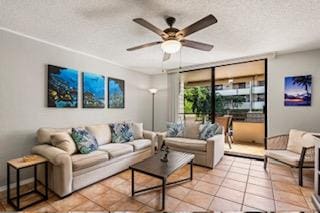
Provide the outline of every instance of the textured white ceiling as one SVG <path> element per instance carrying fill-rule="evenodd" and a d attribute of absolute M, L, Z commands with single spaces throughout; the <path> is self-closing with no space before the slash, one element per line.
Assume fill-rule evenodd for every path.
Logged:
<path fill-rule="evenodd" d="M 107 59 L 132 69 L 141 71 L 150 74 L 161 73 L 162 63 L 162 52 L 159 46 L 147 48 L 132 52 L 127 52 L 125 48 L 145 43 L 160 40 L 157 35 L 133 22 L 133 18 L 142 17 L 160 28 L 166 28 L 164 17 L 173 15 L 177 19 L 175 27 L 182 28 L 209 14 L 213 14 L 218 19 L 218 23 L 187 38 L 194 40 L 214 44 L 214 49 L 210 52 L 204 52 L 187 48 L 182 48 L 181 59 L 181 65 L 186 66 L 247 56 L 277 51 L 293 51 L 320 48 L 320 0 L 171 0 L 0 0 L 0 26 L 41 39 L 103 58 Z M 180 61 L 179 53 L 174 56 L 162 65 L 166 69 L 179 67 Z"/>

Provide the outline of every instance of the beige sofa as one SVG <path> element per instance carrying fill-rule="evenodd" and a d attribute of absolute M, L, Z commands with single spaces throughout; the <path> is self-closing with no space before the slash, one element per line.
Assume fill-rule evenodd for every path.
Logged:
<path fill-rule="evenodd" d="M 190 127 L 186 129 L 183 137 L 167 137 L 167 132 L 158 133 L 158 142 L 160 148 L 164 144 L 168 146 L 172 150 L 184 152 L 191 153 L 195 155 L 194 164 L 207 167 L 212 168 L 221 160 L 224 154 L 224 148 L 225 136 L 223 131 L 223 133 L 207 139 L 208 140 L 203 140 L 197 139 L 194 135 L 197 130 L 193 129 L 198 127 L 196 124 L 194 127 Z"/>
<path fill-rule="evenodd" d="M 96 137 L 99 147 L 97 151 L 94 151 L 88 154 L 74 154 L 70 155 L 61 149 L 54 147 L 50 142 L 51 133 L 62 131 L 66 131 L 71 132 L 71 128 L 60 129 L 54 128 L 40 128 L 37 132 L 37 139 L 38 145 L 32 148 L 32 153 L 38 154 L 48 159 L 49 161 L 49 188 L 61 197 L 71 194 L 73 192 L 124 170 L 134 163 L 139 162 L 153 155 L 155 147 L 156 134 L 149 131 L 143 131 L 143 138 L 126 143 L 111 143 L 111 130 L 108 124 L 103 124 L 99 125 L 93 125 L 84 127 L 88 130 Z M 45 177 L 37 177 L 41 180 Z"/>

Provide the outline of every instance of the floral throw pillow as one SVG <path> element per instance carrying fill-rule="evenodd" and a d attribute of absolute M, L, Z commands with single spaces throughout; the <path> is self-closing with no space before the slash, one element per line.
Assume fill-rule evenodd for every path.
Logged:
<path fill-rule="evenodd" d="M 112 123 L 114 124 L 110 124 L 110 125 L 112 132 L 112 143 L 122 143 L 129 142 L 134 140 L 134 133 L 132 129 L 130 124 L 128 123 Z"/>
<path fill-rule="evenodd" d="M 80 128 L 72 128 L 71 136 L 75 143 L 77 147 L 77 148 L 81 154 L 87 154 L 98 149 L 98 144 L 95 137 L 89 133 L 86 129 Z"/>
<path fill-rule="evenodd" d="M 214 123 L 213 124 L 209 122 L 206 123 L 202 125 L 200 125 L 200 138 L 201 140 L 205 140 L 218 134 L 222 134 L 222 129 L 218 124 Z"/>
<path fill-rule="evenodd" d="M 176 122 L 168 122 L 167 125 L 167 137 L 183 137 L 184 128 L 184 124 L 180 122 L 174 123 Z"/>

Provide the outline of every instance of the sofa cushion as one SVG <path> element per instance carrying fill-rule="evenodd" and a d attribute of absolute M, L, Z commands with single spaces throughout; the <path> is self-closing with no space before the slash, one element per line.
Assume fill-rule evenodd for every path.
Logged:
<path fill-rule="evenodd" d="M 134 139 L 136 140 L 139 139 L 143 139 L 143 123 L 132 123 L 131 127 L 132 127 Z"/>
<path fill-rule="evenodd" d="M 71 155 L 77 152 L 77 148 L 74 141 L 73 140 L 68 132 L 59 132 L 51 134 L 51 141 L 52 145 L 67 152 L 70 156 Z"/>
<path fill-rule="evenodd" d="M 72 163 L 73 167 L 73 171 L 76 171 L 91 167 L 101 163 L 106 162 L 109 158 L 108 153 L 107 153 L 103 151 L 94 151 L 88 154 L 76 154 L 71 156 Z"/>
<path fill-rule="evenodd" d="M 51 144 L 51 136 L 53 133 L 60 132 L 66 132 L 71 133 L 71 128 L 39 128 L 37 132 L 37 142 L 41 144 Z"/>
<path fill-rule="evenodd" d="M 135 140 L 134 139 L 133 131 L 131 127 L 131 124 L 123 122 L 124 123 L 116 123 L 110 124 L 112 135 L 112 143 L 123 143 L 131 141 Z"/>
<path fill-rule="evenodd" d="M 167 136 L 170 137 L 183 137 L 184 125 L 184 123 L 180 122 L 167 122 Z"/>
<path fill-rule="evenodd" d="M 100 124 L 98 125 L 92 125 L 84 127 L 96 138 L 96 139 L 99 145 L 103 145 L 111 142 L 111 130 L 109 125 L 107 124 Z"/>
<path fill-rule="evenodd" d="M 170 147 L 174 147 L 187 150 L 193 150 L 202 151 L 206 151 L 207 141 L 203 140 L 196 139 L 182 138 L 175 138 L 167 137 L 169 138 L 165 138 L 165 144 L 169 146 Z"/>
<path fill-rule="evenodd" d="M 265 155 L 276 159 L 280 161 L 288 164 L 294 166 L 298 166 L 300 158 L 300 154 L 287 150 L 266 150 Z M 305 159 L 304 166 L 308 166 L 313 165 L 313 161 L 308 161 L 308 159 Z"/>
<path fill-rule="evenodd" d="M 135 140 L 131 142 L 126 143 L 129 144 L 133 146 L 135 151 L 138 150 L 140 150 L 151 146 L 151 140 L 147 139 L 137 139 L 139 140 Z"/>
<path fill-rule="evenodd" d="M 185 138 L 198 139 L 200 138 L 200 129 L 199 131 L 201 123 L 202 122 L 190 121 L 186 121 L 185 123 L 184 132 L 183 134 Z"/>
<path fill-rule="evenodd" d="M 134 151 L 133 146 L 129 144 L 115 143 L 110 143 L 105 145 L 99 146 L 98 150 L 103 151 L 105 151 L 109 153 L 109 157 L 114 158 L 118 156 L 124 155 L 125 154 L 132 153 Z"/>
<path fill-rule="evenodd" d="M 98 144 L 94 136 L 85 129 L 83 128 L 72 128 L 72 131 L 71 136 L 73 139 L 78 149 L 81 154 L 87 154 L 98 149 Z"/>

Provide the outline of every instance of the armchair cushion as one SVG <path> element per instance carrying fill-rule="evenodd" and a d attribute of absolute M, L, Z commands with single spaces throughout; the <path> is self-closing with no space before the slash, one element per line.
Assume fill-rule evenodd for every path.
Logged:
<path fill-rule="evenodd" d="M 298 167 L 301 155 L 295 152 L 294 152 L 287 150 L 266 150 L 266 151 L 265 155 L 267 156 L 275 159 L 288 164 L 292 166 Z M 307 159 L 305 159 L 304 164 L 304 166 L 312 166 L 314 162 Z"/>
<path fill-rule="evenodd" d="M 189 150 L 200 151 L 206 152 L 207 145 L 207 141 L 203 140 L 195 139 L 183 138 L 179 138 L 167 137 L 169 138 L 165 138 L 165 144 L 171 147 L 183 149 Z"/>
<path fill-rule="evenodd" d="M 288 141 L 287 150 L 300 154 L 302 150 L 303 147 L 310 147 L 314 146 L 314 139 L 311 133 L 310 133 L 303 131 L 292 129 L 289 133 L 289 137 Z"/>

